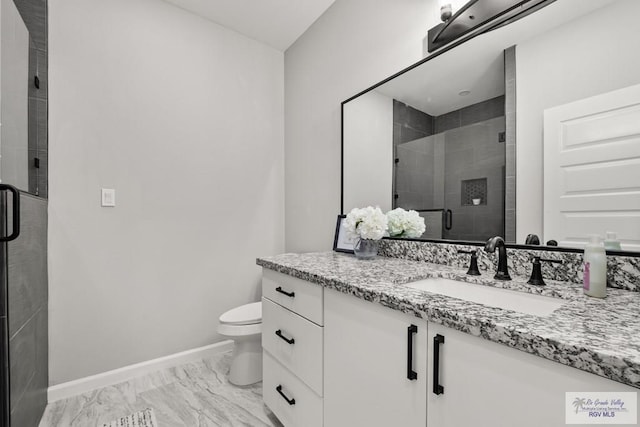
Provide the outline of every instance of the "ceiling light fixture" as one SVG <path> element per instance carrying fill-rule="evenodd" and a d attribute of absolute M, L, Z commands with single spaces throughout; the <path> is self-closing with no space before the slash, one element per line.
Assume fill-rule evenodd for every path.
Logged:
<path fill-rule="evenodd" d="M 432 52 L 465 35 L 472 36 L 474 32 L 488 31 L 519 19 L 551 3 L 556 0 L 439 0 L 436 6 L 439 6 L 441 23 L 428 30 L 427 43 L 427 51 Z"/>

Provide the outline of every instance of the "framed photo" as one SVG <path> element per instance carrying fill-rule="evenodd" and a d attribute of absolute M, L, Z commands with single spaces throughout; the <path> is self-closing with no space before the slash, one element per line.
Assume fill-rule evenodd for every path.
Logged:
<path fill-rule="evenodd" d="M 334 239 L 333 250 L 339 252 L 349 253 L 353 254 L 354 252 L 355 239 L 349 237 L 343 224 L 346 215 L 338 215 Z"/>

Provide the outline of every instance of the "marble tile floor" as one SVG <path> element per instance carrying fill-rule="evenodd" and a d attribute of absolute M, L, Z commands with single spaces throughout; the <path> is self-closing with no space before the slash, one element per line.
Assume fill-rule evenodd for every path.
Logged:
<path fill-rule="evenodd" d="M 100 427 L 113 420 L 147 408 L 154 408 L 158 427 L 210 427 L 263 426 L 282 427 L 279 422 L 262 402 L 262 383 L 244 387 L 235 386 L 229 383 L 226 376 L 230 365 L 231 353 L 227 352 L 208 359 L 162 370 L 121 383 L 55 402 L 48 405 L 39 427 Z"/>

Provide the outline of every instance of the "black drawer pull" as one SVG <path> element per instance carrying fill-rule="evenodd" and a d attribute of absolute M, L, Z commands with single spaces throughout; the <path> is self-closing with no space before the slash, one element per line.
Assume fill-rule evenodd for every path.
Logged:
<path fill-rule="evenodd" d="M 407 329 L 407 379 L 412 380 L 417 380 L 417 373 L 413 369 L 413 335 L 417 333 L 418 329 L 417 326 L 412 324 Z"/>
<path fill-rule="evenodd" d="M 294 298 L 295 296 L 295 292 L 288 292 L 283 290 L 282 287 L 277 287 L 275 290 L 280 293 L 285 295 L 291 298 Z"/>
<path fill-rule="evenodd" d="M 285 400 L 289 405 L 295 405 L 295 399 L 289 399 L 282 391 L 282 385 L 278 385 L 276 388 L 276 390 Z"/>
<path fill-rule="evenodd" d="M 286 337 L 282 335 L 282 331 L 280 330 L 278 330 L 274 332 L 276 335 L 291 345 L 295 343 L 295 339 L 293 338 L 286 338 Z"/>
<path fill-rule="evenodd" d="M 439 384 L 439 372 L 440 350 L 440 345 L 445 343 L 445 337 L 437 333 L 433 340 L 434 349 L 433 370 L 433 394 L 439 395 L 444 393 L 444 387 Z"/>

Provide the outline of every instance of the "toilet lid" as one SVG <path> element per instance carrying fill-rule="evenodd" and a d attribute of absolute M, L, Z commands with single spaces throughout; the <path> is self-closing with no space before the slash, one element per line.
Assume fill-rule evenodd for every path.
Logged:
<path fill-rule="evenodd" d="M 262 307 L 261 302 L 255 302 L 238 307 L 230 310 L 221 315 L 219 319 L 221 323 L 240 325 L 245 325 L 261 323 L 262 317 Z"/>

